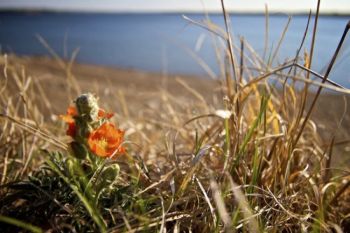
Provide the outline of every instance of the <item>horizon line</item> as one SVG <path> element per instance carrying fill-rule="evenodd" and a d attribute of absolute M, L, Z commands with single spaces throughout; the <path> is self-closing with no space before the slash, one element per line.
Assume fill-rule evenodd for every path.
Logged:
<path fill-rule="evenodd" d="M 29 12 L 62 13 L 104 13 L 109 14 L 113 13 L 118 14 L 183 14 L 187 13 L 191 14 L 222 14 L 222 11 L 218 10 L 206 10 L 208 11 L 190 9 L 188 10 L 184 9 L 180 10 L 171 10 L 167 9 L 160 11 L 162 10 L 120 10 L 110 9 L 112 10 L 104 9 L 105 10 L 99 9 L 71 9 L 59 8 L 53 9 L 49 7 L 33 8 L 8 7 L 7 7 L 3 8 L 0 8 L 0 12 Z M 268 12 L 269 15 L 293 14 L 294 15 L 307 15 L 310 13 L 311 9 L 309 11 L 305 10 L 299 10 L 295 11 L 291 10 L 285 10 L 281 11 L 273 10 Z M 253 10 L 227 10 L 227 13 L 234 14 L 260 15 L 265 15 L 265 11 Z M 350 12 L 328 11 L 320 12 L 319 15 L 328 16 L 349 16 Z M 311 14 L 314 15 L 314 12 Z"/>

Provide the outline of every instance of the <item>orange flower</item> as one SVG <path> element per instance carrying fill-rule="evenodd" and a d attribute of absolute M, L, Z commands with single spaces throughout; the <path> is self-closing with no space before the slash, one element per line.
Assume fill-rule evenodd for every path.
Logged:
<path fill-rule="evenodd" d="M 67 108 L 67 114 L 65 115 L 60 115 L 61 119 L 67 123 L 70 124 L 70 123 L 74 123 L 74 117 L 78 115 L 77 110 L 75 107 L 71 106 Z"/>
<path fill-rule="evenodd" d="M 69 106 L 67 110 L 67 114 L 65 115 L 60 115 L 61 119 L 67 123 L 68 124 L 68 128 L 66 132 L 66 134 L 74 138 L 76 134 L 76 126 L 74 118 L 78 114 L 76 108 L 72 106 Z"/>
<path fill-rule="evenodd" d="M 74 117 L 78 115 L 78 113 L 76 107 L 72 106 L 71 106 L 67 108 L 67 114 L 65 115 L 60 115 L 60 118 L 68 124 L 68 128 L 66 132 L 66 134 L 74 138 L 76 134 L 77 131 L 75 122 Z M 101 109 L 99 109 L 98 116 L 100 118 L 104 118 L 109 119 L 115 115 L 112 113 L 106 112 L 105 110 Z"/>
<path fill-rule="evenodd" d="M 60 115 L 61 119 L 66 122 L 69 123 L 75 122 L 74 121 L 74 117 L 78 115 L 77 109 L 75 107 L 71 106 L 67 108 L 67 114 L 65 115 Z M 104 118 L 109 119 L 113 117 L 114 115 L 114 113 L 110 113 L 105 111 L 106 110 L 100 109 L 99 109 L 98 113 L 98 117 L 100 118 Z"/>
<path fill-rule="evenodd" d="M 76 125 L 73 121 L 73 123 L 68 123 L 68 128 L 66 132 L 67 135 L 72 137 L 73 139 L 76 135 L 77 129 L 76 130 Z"/>
<path fill-rule="evenodd" d="M 124 131 L 120 130 L 121 129 L 116 128 L 114 124 L 105 122 L 107 123 L 102 124 L 98 129 L 90 133 L 90 134 L 88 138 L 88 144 L 92 152 L 101 157 L 109 157 L 113 155 L 114 154 L 120 154 L 125 153 L 125 148 L 120 145 L 123 141 Z"/>
<path fill-rule="evenodd" d="M 105 111 L 106 110 L 100 109 L 99 110 L 98 115 L 100 118 L 104 118 L 109 119 L 114 116 L 114 113 L 110 113 Z"/>

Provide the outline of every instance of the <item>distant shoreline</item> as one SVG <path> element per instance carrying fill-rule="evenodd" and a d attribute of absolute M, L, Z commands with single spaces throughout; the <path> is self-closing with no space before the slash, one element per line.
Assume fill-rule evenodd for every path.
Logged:
<path fill-rule="evenodd" d="M 157 11 L 103 11 L 99 10 L 95 11 L 86 10 L 76 11 L 78 10 L 59 9 L 55 10 L 51 9 L 23 9 L 7 8 L 3 8 L 5 9 L 0 9 L 0 13 L 18 13 L 37 14 L 42 13 L 65 14 L 109 14 L 130 15 L 134 14 L 137 15 L 158 15 L 185 14 L 202 15 L 206 12 L 196 11 L 165 11 L 163 12 Z M 287 11 L 283 12 L 277 11 L 270 11 L 269 14 L 271 16 L 281 16 L 285 15 L 302 16 L 308 16 L 310 12 L 297 12 Z M 266 14 L 263 12 L 249 12 L 233 11 L 229 11 L 230 14 L 235 15 L 260 16 Z M 330 12 L 322 13 L 321 11 L 320 16 L 327 17 L 346 17 L 350 16 L 350 13 L 334 13 Z M 223 12 L 215 11 L 209 11 L 208 14 L 213 15 L 221 15 Z"/>

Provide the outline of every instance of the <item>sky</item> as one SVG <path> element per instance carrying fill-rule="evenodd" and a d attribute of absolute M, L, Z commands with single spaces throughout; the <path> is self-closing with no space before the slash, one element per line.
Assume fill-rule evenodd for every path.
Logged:
<path fill-rule="evenodd" d="M 220 11 L 220 0 L 0 0 L 0 9 L 41 9 L 61 11 L 85 11 L 108 12 L 189 12 Z M 311 9 L 315 9 L 317 4 L 317 0 L 225 0 L 226 7 L 229 11 L 242 12 L 264 12 L 265 4 L 267 4 L 270 11 L 273 12 L 307 12 Z M 350 0 L 321 0 L 321 13 L 327 13 L 350 14 Z"/>

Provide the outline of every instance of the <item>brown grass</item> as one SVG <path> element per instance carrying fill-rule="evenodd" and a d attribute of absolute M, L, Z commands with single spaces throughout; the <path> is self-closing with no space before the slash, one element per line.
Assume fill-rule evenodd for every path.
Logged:
<path fill-rule="evenodd" d="M 340 93 L 349 93 L 348 89 L 336 88 L 323 77 L 324 83 L 312 80 L 310 85 L 337 90 L 337 94 L 327 93 L 319 98 L 303 84 L 309 81 L 307 67 L 294 65 L 300 61 L 307 64 L 308 60 L 299 57 L 277 67 L 271 67 L 272 62 L 266 62 L 250 48 L 249 43 L 243 40 L 245 50 L 236 48 L 231 40 L 228 25 L 226 31 L 217 31 L 211 22 L 196 24 L 216 32 L 220 40 L 227 42 L 227 61 L 220 77 L 214 81 L 188 77 L 181 79 L 142 72 L 72 64 L 58 58 L 51 60 L 44 58 L 24 58 L 2 55 L 0 65 L 4 72 L 1 76 L 1 133 L 0 137 L 1 171 L 0 221 L 23 227 L 20 221 L 40 226 L 43 230 L 64 231 L 86 231 L 133 232 L 137 231 L 248 232 L 342 232 L 348 228 L 350 206 L 349 197 L 350 171 L 344 162 L 349 141 L 347 129 L 349 119 L 346 113 L 348 97 L 343 97 Z M 95 92 L 100 98 L 100 103 L 104 108 L 117 112 L 116 117 L 119 127 L 126 130 L 128 153 L 116 161 L 102 160 L 97 165 L 70 156 L 64 133 L 64 125 L 57 117 L 82 92 Z M 109 165 L 113 166 L 113 181 L 100 179 Z M 15 230 L 9 225 L 3 223 L 2 228 L 9 232 Z M 80 172 L 84 169 L 89 172 L 82 176 Z M 284 82 L 287 78 L 295 81 Z M 267 82 L 273 78 L 278 81 Z M 90 179 L 87 185 L 84 179 Z M 284 88 L 277 88 L 276 83 Z M 311 102 L 316 98 L 315 105 Z"/>

